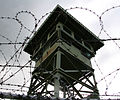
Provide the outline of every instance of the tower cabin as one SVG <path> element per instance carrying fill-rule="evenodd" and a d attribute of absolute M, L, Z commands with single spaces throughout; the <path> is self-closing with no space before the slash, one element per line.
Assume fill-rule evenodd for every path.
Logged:
<path fill-rule="evenodd" d="M 48 83 L 54 86 L 54 94 L 57 98 L 58 97 L 60 89 L 58 88 L 63 87 L 60 82 L 61 79 L 70 89 L 72 87 L 71 84 L 76 83 L 74 82 L 79 83 L 84 86 L 88 88 L 94 92 L 98 90 L 97 89 L 96 85 L 90 86 L 86 83 L 81 83 L 82 79 L 85 79 L 88 75 L 89 77 L 93 75 L 94 70 L 91 65 L 90 59 L 95 56 L 97 50 L 101 48 L 104 45 L 102 41 L 96 36 L 87 28 L 60 6 L 58 4 L 56 7 L 50 14 L 38 30 L 33 36 L 23 50 L 28 53 L 33 61 L 35 61 L 35 68 L 33 72 L 33 74 L 37 73 L 40 77 L 39 76 L 40 80 L 45 80 L 45 79 L 49 81 Z M 34 94 L 37 92 L 35 91 L 38 87 L 34 84 L 38 84 L 37 82 L 33 80 L 33 79 L 37 80 L 35 76 L 31 81 L 31 86 L 29 90 L 29 94 Z M 41 95 L 45 93 L 45 89 L 41 89 L 40 91 Z M 67 90 L 64 90 L 64 98 L 66 94 Z M 76 93 L 82 98 L 81 94 L 77 92 Z M 59 81 L 56 80 L 55 77 L 58 77 Z M 73 90 L 78 91 L 74 87 L 73 87 Z"/>

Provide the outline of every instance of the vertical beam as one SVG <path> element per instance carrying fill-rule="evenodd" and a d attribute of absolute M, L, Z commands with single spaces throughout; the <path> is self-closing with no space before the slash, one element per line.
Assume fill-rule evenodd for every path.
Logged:
<path fill-rule="evenodd" d="M 59 98 L 59 94 L 60 86 L 60 82 L 59 84 L 60 77 L 59 73 L 56 73 L 54 80 L 54 96 L 57 98 Z"/>
<path fill-rule="evenodd" d="M 98 95 L 99 93 L 97 86 L 97 83 L 95 77 L 94 72 L 92 73 L 93 75 L 93 79 L 95 86 L 95 88 L 94 93 L 95 91 Z"/>
<path fill-rule="evenodd" d="M 60 74 L 58 72 L 55 74 L 54 83 L 54 96 L 57 98 L 59 98 L 60 84 L 60 80 L 59 82 L 60 78 Z M 57 55 L 56 60 L 56 69 L 59 70 L 61 66 L 61 52 L 59 50 L 59 48 L 56 54 Z M 58 32 L 58 38 L 62 37 L 61 36 L 61 28 L 62 28 L 60 23 L 58 23 L 56 27 L 56 29 Z M 58 39 L 58 41 L 59 41 L 59 40 Z"/>
<path fill-rule="evenodd" d="M 66 90 L 64 85 L 63 90 L 64 88 L 63 93 L 63 97 L 66 98 Z"/>
<path fill-rule="evenodd" d="M 56 98 L 60 98 L 59 97 L 60 83 L 59 81 L 60 79 L 60 74 L 58 72 L 55 74 L 54 81 L 54 94 Z M 56 61 L 56 69 L 59 70 L 61 66 L 61 52 L 58 50 L 56 54 L 57 54 Z"/>

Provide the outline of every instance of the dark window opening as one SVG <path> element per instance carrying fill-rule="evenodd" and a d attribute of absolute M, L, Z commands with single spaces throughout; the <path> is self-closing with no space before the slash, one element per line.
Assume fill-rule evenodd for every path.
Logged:
<path fill-rule="evenodd" d="M 49 33 L 49 37 L 53 35 L 54 32 L 56 27 L 54 26 Z"/>
<path fill-rule="evenodd" d="M 87 48 L 91 50 L 91 47 L 89 43 L 85 42 L 84 43 L 84 44 Z"/>
<path fill-rule="evenodd" d="M 72 31 L 68 28 L 69 27 L 63 26 L 63 30 L 65 31 L 70 35 L 72 35 Z"/>
<path fill-rule="evenodd" d="M 42 44 L 42 46 L 46 43 L 47 39 L 47 35 L 46 37 L 45 35 L 41 42 Z"/>
<path fill-rule="evenodd" d="M 78 34 L 74 34 L 75 39 L 79 42 L 82 43 L 82 39 L 80 35 L 77 33 Z"/>
<path fill-rule="evenodd" d="M 68 44 L 71 45 L 72 44 L 72 40 L 70 36 L 69 36 L 62 31 L 61 30 L 61 35 L 63 40 Z"/>

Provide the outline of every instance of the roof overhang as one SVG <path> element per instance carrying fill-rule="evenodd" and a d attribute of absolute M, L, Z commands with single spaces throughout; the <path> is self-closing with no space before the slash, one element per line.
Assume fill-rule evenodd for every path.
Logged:
<path fill-rule="evenodd" d="M 27 44 L 24 49 L 24 51 L 30 54 L 31 55 L 32 55 L 35 48 L 38 44 L 39 39 L 42 38 L 43 35 L 46 34 L 46 30 L 48 32 L 50 28 L 57 24 L 59 22 L 63 23 L 64 24 L 68 27 L 73 31 L 76 32 L 82 36 L 83 40 L 88 41 L 93 47 L 96 52 L 100 47 L 102 47 L 104 45 L 102 41 L 87 28 L 76 19 L 70 14 L 60 6 L 58 4 L 52 12 L 50 12 L 50 15 L 48 17 L 41 26 L 38 30 L 33 36 Z"/>

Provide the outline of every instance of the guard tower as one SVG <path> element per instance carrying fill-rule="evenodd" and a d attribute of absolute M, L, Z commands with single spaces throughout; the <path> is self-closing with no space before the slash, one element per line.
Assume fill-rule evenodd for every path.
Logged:
<path fill-rule="evenodd" d="M 96 51 L 102 47 L 103 45 L 99 38 L 98 38 L 89 30 L 68 13 L 61 7 L 58 4 L 56 7 L 51 13 L 31 39 L 28 43 L 24 49 L 24 51 L 31 55 L 31 59 L 36 62 L 35 63 L 35 68 L 33 72 L 32 73 L 32 77 L 30 87 L 28 93 L 29 95 L 33 95 L 38 94 L 41 96 L 52 96 L 58 98 L 58 97 L 65 98 L 72 96 L 82 98 L 85 96 L 82 94 L 99 94 L 98 91 L 96 84 L 94 73 L 94 69 L 92 68 L 90 59 L 95 56 Z M 92 41 L 97 41 L 95 42 Z"/>

